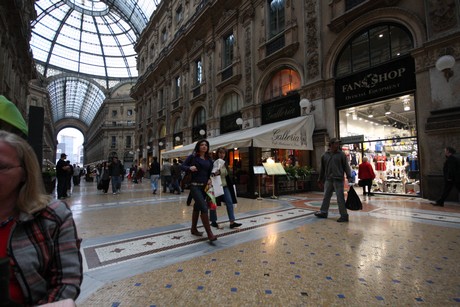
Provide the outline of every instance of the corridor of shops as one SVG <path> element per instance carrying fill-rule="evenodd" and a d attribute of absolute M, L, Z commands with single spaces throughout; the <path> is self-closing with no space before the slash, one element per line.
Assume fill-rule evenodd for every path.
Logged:
<path fill-rule="evenodd" d="M 231 306 L 410 306 L 424 303 L 433 306 L 451 306 L 460 304 L 460 206 L 447 202 L 444 207 L 433 207 L 426 199 L 396 195 L 377 195 L 370 198 L 362 196 L 361 188 L 357 190 L 363 202 L 363 211 L 350 212 L 350 223 L 337 223 L 338 212 L 334 197 L 328 219 L 317 219 L 313 214 L 321 204 L 322 194 L 318 192 L 304 193 L 257 199 L 239 198 L 235 213 L 242 227 L 230 229 L 225 207 L 217 207 L 220 229 L 213 228 L 218 240 L 212 243 L 203 238 L 192 236 L 189 231 L 192 207 L 186 205 L 187 190 L 179 195 L 164 193 L 152 195 L 148 179 L 138 185 L 124 180 L 120 195 L 102 194 L 93 182 L 84 182 L 72 189 L 72 195 L 66 201 L 71 206 L 80 236 L 83 240 L 81 250 L 84 261 L 84 278 L 81 293 L 77 301 L 77 306 L 199 306 L 208 305 Z"/>

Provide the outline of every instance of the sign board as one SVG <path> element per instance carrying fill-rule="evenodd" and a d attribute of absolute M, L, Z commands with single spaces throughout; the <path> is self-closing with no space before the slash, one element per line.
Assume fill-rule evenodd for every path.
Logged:
<path fill-rule="evenodd" d="M 254 172 L 254 174 L 265 174 L 265 170 L 264 166 L 253 166 Z"/>
<path fill-rule="evenodd" d="M 344 137 L 340 138 L 341 143 L 344 144 L 351 144 L 364 142 L 364 135 L 358 135 L 354 136 Z"/>
<path fill-rule="evenodd" d="M 286 175 L 286 171 L 284 169 L 283 165 L 280 163 L 263 163 L 263 165 L 268 175 Z"/>
<path fill-rule="evenodd" d="M 336 107 L 340 108 L 367 101 L 377 100 L 383 97 L 390 97 L 395 95 L 412 91 L 416 88 L 415 73 L 415 64 L 413 59 L 409 56 L 354 74 L 351 76 L 337 79 L 335 83 L 335 96 Z"/>

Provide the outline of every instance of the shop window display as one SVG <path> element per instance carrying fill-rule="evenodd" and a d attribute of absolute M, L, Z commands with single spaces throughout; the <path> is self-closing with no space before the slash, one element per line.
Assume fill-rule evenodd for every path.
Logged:
<path fill-rule="evenodd" d="M 419 166 L 415 116 L 415 106 L 413 94 L 346 109 L 339 111 L 340 131 L 340 136 L 343 146 L 343 150 L 347 156 L 353 172 L 356 173 L 355 182 L 358 182 L 358 166 L 361 162 L 365 155 L 373 166 L 376 177 L 373 182 L 372 193 L 386 193 L 395 194 L 418 195 L 420 191 L 419 178 Z"/>

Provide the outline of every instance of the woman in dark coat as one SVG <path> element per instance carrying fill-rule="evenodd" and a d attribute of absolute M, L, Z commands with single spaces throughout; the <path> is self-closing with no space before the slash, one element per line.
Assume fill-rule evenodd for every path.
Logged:
<path fill-rule="evenodd" d="M 201 215 L 201 220 L 206 231 L 209 240 L 214 242 L 218 238 L 212 233 L 209 221 L 208 210 L 208 205 L 206 201 L 206 194 L 205 189 L 208 184 L 210 184 L 210 177 L 213 164 L 213 161 L 209 153 L 209 142 L 206 140 L 202 140 L 197 142 L 193 153 L 189 156 L 187 158 L 181 166 L 183 171 L 192 171 L 192 179 L 190 188 L 190 192 L 195 203 L 193 208 L 191 234 L 202 237 L 203 233 L 197 230 L 197 225 L 198 219 Z"/>

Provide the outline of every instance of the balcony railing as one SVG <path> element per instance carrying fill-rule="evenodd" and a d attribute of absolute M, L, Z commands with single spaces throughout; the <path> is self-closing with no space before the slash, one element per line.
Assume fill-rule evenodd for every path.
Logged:
<path fill-rule="evenodd" d="M 281 36 L 266 44 L 266 56 L 268 56 L 281 49 L 285 46 L 285 39 L 284 35 L 281 35 Z"/>

